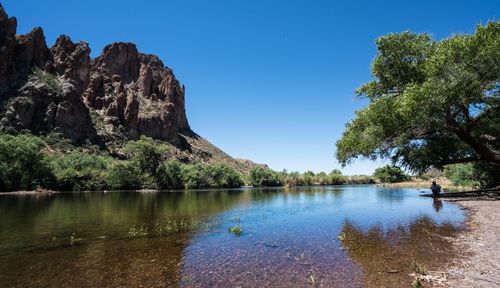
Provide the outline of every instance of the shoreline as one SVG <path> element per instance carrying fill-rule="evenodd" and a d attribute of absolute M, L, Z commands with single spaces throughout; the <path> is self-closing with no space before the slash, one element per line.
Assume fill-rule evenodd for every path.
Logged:
<path fill-rule="evenodd" d="M 347 186 L 370 185 L 377 185 L 375 184 L 349 184 L 344 184 L 318 185 L 307 185 L 285 186 L 261 186 L 257 187 L 251 186 L 246 186 L 228 188 L 226 187 L 209 187 L 203 188 L 181 189 L 147 189 L 125 190 L 93 190 L 71 191 L 64 191 L 44 189 L 34 190 L 8 191 L 0 191 L 0 195 L 35 195 L 67 193 L 80 193 L 97 192 L 108 193 L 115 192 L 135 192 L 139 193 L 158 192 L 177 192 L 196 191 L 231 190 L 237 190 L 260 189 L 289 189 L 305 187 L 330 187 Z"/>
<path fill-rule="evenodd" d="M 454 257 L 441 269 L 443 275 L 440 281 L 433 283 L 432 287 L 500 287 L 500 251 L 500 201 L 493 200 L 456 198 L 445 200 L 457 204 L 468 211 L 467 219 L 463 228 L 457 236 L 452 239 L 451 243 L 460 253 Z"/>

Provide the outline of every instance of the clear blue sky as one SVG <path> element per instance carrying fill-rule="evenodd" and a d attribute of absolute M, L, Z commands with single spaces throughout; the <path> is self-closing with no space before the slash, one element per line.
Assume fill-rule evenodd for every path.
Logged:
<path fill-rule="evenodd" d="M 340 136 L 346 122 L 353 118 L 354 111 L 366 105 L 366 101 L 354 99 L 354 89 L 371 78 L 369 69 L 370 63 L 376 52 L 374 42 L 377 37 L 388 33 L 409 30 L 429 33 L 437 40 L 454 33 L 472 33 L 475 25 L 499 18 L 500 1 L 462 1 L 458 0 L 440 1 L 319 1 L 225 0 L 130 1 L 8 0 L 2 2 L 9 15 L 18 17 L 18 33 L 28 32 L 35 26 L 43 26 L 48 45 L 52 45 L 59 34 L 67 34 L 75 41 L 89 41 L 93 56 L 97 56 L 106 44 L 117 41 L 135 42 L 141 52 L 156 54 L 174 71 L 178 79 L 187 86 L 186 103 L 188 119 L 193 130 L 233 156 L 268 164 L 273 169 L 326 171 L 340 167 L 334 158 L 335 142 Z M 370 174 L 380 164 L 364 160 L 342 169 L 347 174 Z"/>

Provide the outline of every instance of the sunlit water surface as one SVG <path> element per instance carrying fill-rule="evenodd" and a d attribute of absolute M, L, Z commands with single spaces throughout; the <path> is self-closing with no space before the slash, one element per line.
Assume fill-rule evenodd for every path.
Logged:
<path fill-rule="evenodd" d="M 445 262 L 454 252 L 446 237 L 453 235 L 465 220 L 465 213 L 456 205 L 419 196 L 417 189 L 398 189 L 369 186 L 332 186 L 289 189 L 261 189 L 217 190 L 178 192 L 111 192 L 65 193 L 45 195 L 0 195 L 0 281 L 2 287 L 350 287 L 401 287 L 409 285 L 412 279 L 408 277 L 411 261 L 416 260 L 431 268 Z M 229 228 L 241 226 L 241 235 L 230 233 Z"/>

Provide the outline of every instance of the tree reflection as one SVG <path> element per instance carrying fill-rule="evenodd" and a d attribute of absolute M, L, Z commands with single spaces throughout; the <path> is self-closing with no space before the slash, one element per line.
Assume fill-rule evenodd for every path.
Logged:
<path fill-rule="evenodd" d="M 456 252 L 448 239 L 457 232 L 457 228 L 450 224 L 438 225 L 428 218 L 422 217 L 413 222 L 407 227 L 399 226 L 391 230 L 385 230 L 378 226 L 364 231 L 347 222 L 344 223 L 340 237 L 343 247 L 354 262 L 361 266 L 365 274 L 365 284 L 369 287 L 402 287 L 413 280 L 407 276 L 411 271 L 410 262 L 415 260 L 424 265 L 430 270 L 434 270 L 444 263 Z"/>

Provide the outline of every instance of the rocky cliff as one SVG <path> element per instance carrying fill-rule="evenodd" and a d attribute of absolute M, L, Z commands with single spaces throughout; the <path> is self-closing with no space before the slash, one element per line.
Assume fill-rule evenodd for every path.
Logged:
<path fill-rule="evenodd" d="M 0 123 L 0 130 L 17 130 L 28 129 L 34 132 L 42 132 L 58 129 L 66 136 L 75 141 L 89 140 L 94 142 L 100 140 L 106 142 L 115 138 L 135 139 L 143 135 L 179 144 L 179 132 L 190 132 L 185 112 L 184 99 L 185 89 L 175 77 L 171 69 L 167 68 L 157 56 L 139 53 L 133 43 L 114 43 L 105 47 L 101 54 L 95 59 L 90 59 L 90 48 L 86 42 L 73 43 L 68 36 L 61 35 L 50 49 L 47 47 L 42 29 L 38 27 L 25 35 L 16 35 L 16 19 L 7 15 L 0 6 L 0 81 L 4 113 Z"/>
<path fill-rule="evenodd" d="M 172 70 L 165 66 L 157 56 L 140 53 L 133 43 L 114 43 L 106 46 L 98 57 L 91 59 L 89 45 L 84 42 L 74 43 L 67 35 L 61 35 L 52 47 L 48 49 L 42 28 L 38 27 L 24 35 L 16 35 L 17 20 L 13 17 L 9 17 L 0 3 L 0 131 L 14 133 L 24 130 L 29 130 L 35 134 L 57 132 L 77 143 L 90 143 L 106 147 L 118 142 L 136 139 L 143 135 L 171 143 L 175 148 L 174 155 L 188 162 L 211 162 L 215 161 L 230 162 L 231 166 L 247 165 L 232 158 L 191 131 L 185 112 L 185 87 L 179 83 Z"/>

